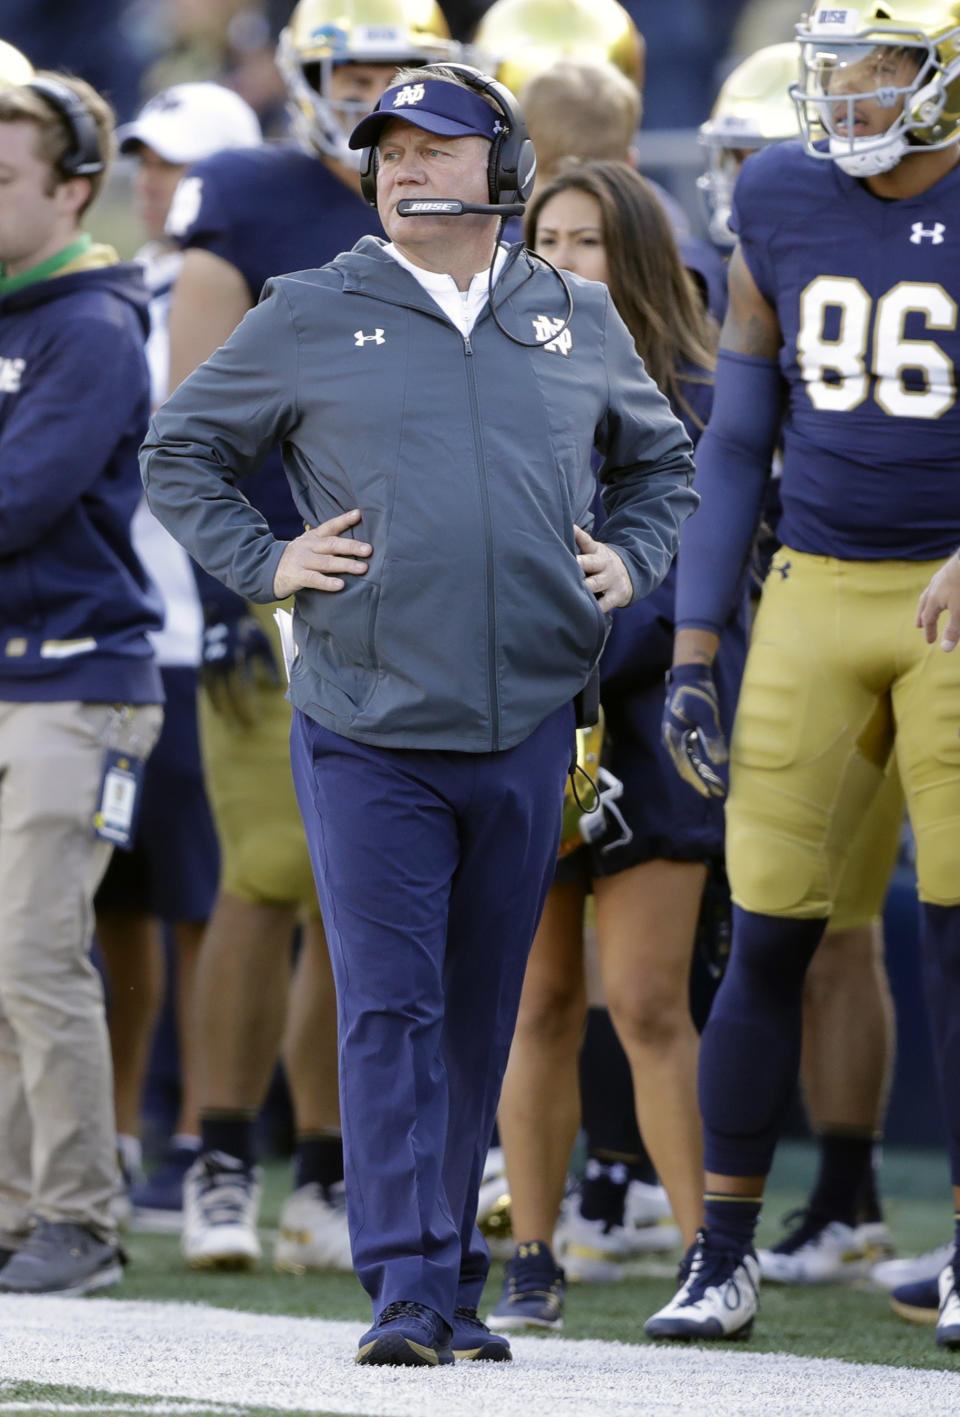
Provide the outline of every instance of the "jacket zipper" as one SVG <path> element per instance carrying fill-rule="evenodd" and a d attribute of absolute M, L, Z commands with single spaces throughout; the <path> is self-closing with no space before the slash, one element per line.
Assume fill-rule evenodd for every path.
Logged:
<path fill-rule="evenodd" d="M 469 335 L 463 337 L 474 448 L 481 498 L 487 589 L 487 630 L 488 692 L 491 722 L 491 752 L 499 748 L 501 714 L 497 676 L 497 647 L 495 625 L 495 605 L 494 562 L 492 540 L 492 521 L 483 454 L 480 413 L 474 365 L 472 359 L 474 352 Z"/>

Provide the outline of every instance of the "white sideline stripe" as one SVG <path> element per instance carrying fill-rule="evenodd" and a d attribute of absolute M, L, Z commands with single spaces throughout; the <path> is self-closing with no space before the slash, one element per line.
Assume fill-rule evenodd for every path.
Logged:
<path fill-rule="evenodd" d="M 85 1417 L 95 1414 L 125 1414 L 133 1411 L 132 1401 L 120 1401 L 74 1403 L 46 1401 L 0 1403 L 0 1413 L 13 1413 L 31 1414 L 43 1412 L 62 1414 L 80 1414 Z M 158 1402 L 147 1399 L 136 1399 L 136 1414 L 147 1414 L 151 1417 L 169 1417 L 173 1414 L 181 1414 L 185 1417 L 194 1417 L 198 1414 L 214 1414 L 218 1417 L 242 1417 L 244 1409 L 233 1407 L 202 1404 L 186 1400 L 176 1403 Z"/>
<path fill-rule="evenodd" d="M 0 1378 L 165 1398 L 172 1412 L 179 1397 L 212 1404 L 222 1412 L 239 1406 L 383 1417 L 525 1417 L 534 1412 L 577 1417 L 650 1417 L 667 1413 L 674 1417 L 770 1417 L 771 1412 L 796 1417 L 884 1417 L 929 1417 L 929 1413 L 957 1411 L 960 1392 L 956 1371 L 924 1371 L 736 1351 L 532 1338 L 514 1340 L 514 1364 L 460 1364 L 438 1370 L 357 1367 L 353 1359 L 362 1324 L 255 1314 L 198 1305 L 0 1295 Z M 23 1402 L 18 1411 L 70 1410 Z"/>

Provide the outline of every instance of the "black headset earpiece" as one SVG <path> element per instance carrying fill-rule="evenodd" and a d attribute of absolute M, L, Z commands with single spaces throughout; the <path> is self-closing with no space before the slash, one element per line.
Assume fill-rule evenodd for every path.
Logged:
<path fill-rule="evenodd" d="M 433 77 L 438 68 L 456 73 L 471 89 L 492 99 L 505 118 L 506 130 L 495 139 L 491 146 L 488 168 L 489 199 L 492 204 L 526 202 L 532 194 L 536 171 L 535 151 L 517 101 L 507 87 L 473 67 L 465 64 L 449 63 L 441 66 L 425 65 L 417 73 L 426 78 Z M 375 145 L 361 151 L 360 178 L 362 195 L 370 205 L 376 207 L 377 149 Z M 379 111 L 380 100 L 372 111 Z"/>
<path fill-rule="evenodd" d="M 75 92 L 59 80 L 46 77 L 34 77 L 24 86 L 36 92 L 57 112 L 69 131 L 72 143 L 57 165 L 64 177 L 93 176 L 102 172 L 106 164 L 101 150 L 97 126 L 92 114 Z"/>

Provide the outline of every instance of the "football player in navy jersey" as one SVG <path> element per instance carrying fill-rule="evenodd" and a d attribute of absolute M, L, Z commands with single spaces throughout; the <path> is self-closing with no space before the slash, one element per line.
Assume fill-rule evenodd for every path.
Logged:
<path fill-rule="evenodd" d="M 730 263 L 730 308 L 721 340 L 714 413 L 698 449 L 698 483 L 705 506 L 680 545 L 676 649 L 663 729 L 680 775 L 707 793 L 721 791 L 716 769 L 728 754 L 717 719 L 712 667 L 718 636 L 746 556 L 774 445 L 783 423 L 782 548 L 774 559 L 755 627 L 730 748 L 727 859 L 735 908 L 732 958 L 703 1037 L 699 1096 L 705 1124 L 706 1226 L 687 1258 L 681 1290 L 646 1326 L 651 1337 L 712 1339 L 747 1333 L 756 1313 L 759 1272 L 752 1242 L 764 1185 L 799 1063 L 803 977 L 829 917 L 848 845 L 895 752 L 915 835 L 924 954 L 947 1117 L 955 1201 L 960 1209 L 960 890 L 956 846 L 960 815 L 960 661 L 925 644 L 914 628 L 917 600 L 936 566 L 960 541 L 960 498 L 952 466 L 960 424 L 954 373 L 960 351 L 957 245 L 960 232 L 960 6 L 956 0 L 892 0 L 819 9 L 798 27 L 803 79 L 795 91 L 804 137 L 748 158 L 735 191 L 733 221 L 741 241 Z M 940 1276 L 939 1344 L 960 1347 L 957 1251 Z"/>
<path fill-rule="evenodd" d="M 261 1253 L 255 1229 L 260 1183 L 253 1150 L 253 1122 L 273 1072 L 287 1011 L 284 1053 L 297 1127 L 294 1188 L 281 1213 L 274 1263 L 286 1271 L 351 1266 L 344 1205 L 336 1069 L 336 1028 L 329 965 L 307 849 L 290 774 L 288 747 L 290 712 L 276 667 L 281 659 L 270 606 L 251 606 L 205 577 L 205 636 L 201 727 L 210 796 L 222 848 L 221 889 L 201 953 L 197 987 L 202 1152 L 185 1181 L 183 1247 L 192 1267 L 247 1267 Z M 357 161 L 345 137 L 378 99 L 398 65 L 451 57 L 455 48 L 438 5 L 421 0 L 300 0 L 279 42 L 278 61 L 290 94 L 296 142 L 217 156 L 197 164 L 183 181 L 173 204 L 169 228 L 186 250 L 169 317 L 171 388 L 225 341 L 273 275 L 322 265 L 380 227 L 376 212 L 361 198 Z M 279 539 L 293 540 L 302 530 L 276 450 L 244 489 Z M 300 915 L 303 945 L 287 1013 L 289 941 Z"/>
<path fill-rule="evenodd" d="M 893 1005 L 885 967 L 882 916 L 889 880 L 898 855 L 905 806 L 895 762 L 891 763 L 882 787 L 854 838 L 837 888 L 829 926 L 806 975 L 801 1074 L 805 1105 L 819 1151 L 818 1176 L 805 1206 L 786 1218 L 786 1232 L 772 1248 L 758 1251 L 762 1279 L 797 1284 L 857 1280 L 869 1270 L 876 1283 L 889 1273 L 890 1233 L 883 1220 L 876 1166 L 892 1070 L 894 1037 Z M 700 126 L 698 137 L 708 156 L 707 168 L 697 183 L 705 199 L 711 237 L 718 247 L 732 249 L 737 237 L 729 226 L 735 180 L 750 152 L 800 136 L 798 114 L 789 90 L 797 77 L 798 50 L 794 42 L 769 45 L 746 58 L 725 79 L 708 120 Z M 778 453 L 765 493 L 760 531 L 752 559 L 756 596 L 777 547 L 776 530 L 780 514 Z M 924 1257 L 917 1264 L 936 1263 Z"/>

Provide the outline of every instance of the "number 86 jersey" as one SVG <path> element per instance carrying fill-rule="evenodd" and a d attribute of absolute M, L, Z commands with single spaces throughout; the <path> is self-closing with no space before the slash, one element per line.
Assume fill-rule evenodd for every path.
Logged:
<path fill-rule="evenodd" d="M 762 295 L 777 312 L 784 341 L 779 360 L 790 391 L 785 425 L 780 540 L 793 549 L 845 559 L 929 560 L 952 553 L 960 540 L 960 407 L 956 382 L 960 353 L 960 165 L 918 197 L 883 201 L 835 165 L 806 156 L 800 143 L 787 142 L 764 149 L 746 161 L 735 191 L 733 219 L 746 263 Z"/>

